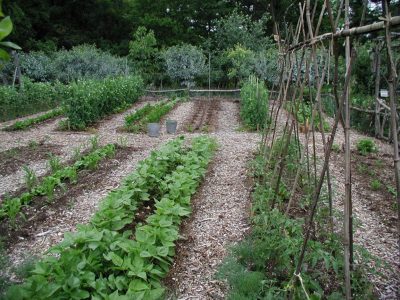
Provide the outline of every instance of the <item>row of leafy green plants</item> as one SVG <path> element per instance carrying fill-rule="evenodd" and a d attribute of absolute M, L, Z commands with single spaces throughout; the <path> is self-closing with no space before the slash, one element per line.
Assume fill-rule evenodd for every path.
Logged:
<path fill-rule="evenodd" d="M 271 148 L 262 149 L 252 163 L 251 167 L 255 186 L 252 196 L 252 230 L 245 239 L 231 249 L 231 253 L 220 268 L 218 277 L 227 280 L 229 284 L 229 290 L 228 299 L 345 299 L 343 246 L 342 239 L 339 234 L 333 232 L 329 225 L 329 213 L 326 190 L 322 193 L 311 236 L 300 273 L 295 275 L 304 239 L 305 221 L 308 211 L 311 206 L 311 196 L 314 191 L 314 176 L 307 176 L 307 167 L 298 163 L 301 149 L 298 139 L 292 137 L 287 144 L 287 134 L 275 142 Z M 352 281 L 353 295 L 354 299 L 373 299 L 372 288 L 366 276 L 367 265 L 369 256 L 362 248 L 357 248 Z M 299 167 L 301 174 L 295 195 L 291 195 L 289 188 L 293 183 Z M 281 177 L 277 176 L 278 165 L 282 160 L 286 161 Z M 291 211 L 286 211 L 290 196 L 295 196 Z M 286 154 L 281 151 L 285 148 Z"/>
<path fill-rule="evenodd" d="M 39 183 L 36 176 L 32 170 L 25 168 L 26 173 L 25 177 L 28 190 L 17 197 L 5 199 L 0 206 L 0 220 L 5 219 L 11 227 L 14 227 L 16 223 L 17 217 L 24 217 L 22 211 L 24 207 L 30 204 L 34 197 L 46 197 L 49 203 L 53 201 L 55 192 L 57 188 L 65 190 L 65 183 L 68 181 L 73 184 L 77 183 L 78 179 L 78 174 L 81 170 L 88 169 L 95 169 L 102 160 L 115 154 L 116 148 L 115 144 L 109 144 L 98 149 L 97 142 L 94 142 L 92 148 L 87 154 L 83 155 L 70 165 L 63 166 L 58 157 L 53 157 L 48 161 L 51 169 L 51 174 L 42 178 Z"/>
<path fill-rule="evenodd" d="M 63 108 L 57 108 L 55 109 L 50 111 L 36 117 L 29 118 L 19 121 L 17 121 L 9 126 L 6 127 L 2 130 L 8 131 L 12 131 L 23 130 L 28 128 L 32 126 L 43 122 L 54 118 L 62 115 L 64 112 Z"/>
<path fill-rule="evenodd" d="M 64 126 L 70 129 L 79 130 L 86 128 L 105 116 L 122 110 L 135 103 L 142 94 L 144 90 L 144 83 L 140 76 L 130 76 L 128 77 L 109 78 L 101 80 L 91 80 L 79 81 L 66 85 L 57 82 L 53 84 L 47 83 L 39 83 L 25 82 L 24 86 L 18 89 L 8 86 L 0 86 L 0 103 L 1 111 L 0 122 L 29 114 L 31 114 L 61 106 L 68 120 L 65 122 Z M 39 118 L 15 124 L 11 129 L 22 129 L 44 120 Z"/>
<path fill-rule="evenodd" d="M 158 103 L 154 105 L 147 104 L 142 108 L 131 114 L 125 117 L 125 129 L 130 132 L 137 133 L 145 131 L 147 123 L 157 123 L 168 113 L 172 110 L 181 99 L 176 97 L 173 101 L 163 101 Z"/>
<path fill-rule="evenodd" d="M 207 137 L 200 137 L 192 140 L 191 146 L 185 146 L 183 137 L 176 139 L 166 144 L 157 151 L 153 151 L 148 158 L 139 163 L 137 170 L 127 177 L 118 188 L 107 195 L 89 224 L 78 226 L 76 233 L 66 233 L 63 242 L 51 249 L 48 256 L 39 261 L 23 284 L 11 287 L 6 294 L 5 299 L 89 299 L 159 299 L 165 293 L 160 281 L 168 271 L 175 252 L 175 243 L 179 237 L 179 226 L 183 217 L 190 214 L 190 201 L 206 171 L 207 166 L 211 159 L 216 146 L 214 140 Z M 139 209 L 151 204 L 155 207 L 153 214 L 147 217 L 144 223 L 138 222 L 133 233 L 132 228 L 135 223 L 135 216 Z"/>

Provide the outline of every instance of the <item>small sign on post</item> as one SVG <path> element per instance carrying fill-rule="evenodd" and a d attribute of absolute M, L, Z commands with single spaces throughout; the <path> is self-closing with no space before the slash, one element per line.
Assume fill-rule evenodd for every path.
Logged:
<path fill-rule="evenodd" d="M 388 98 L 389 97 L 388 90 L 384 89 L 381 89 L 380 92 L 380 96 L 383 98 Z"/>

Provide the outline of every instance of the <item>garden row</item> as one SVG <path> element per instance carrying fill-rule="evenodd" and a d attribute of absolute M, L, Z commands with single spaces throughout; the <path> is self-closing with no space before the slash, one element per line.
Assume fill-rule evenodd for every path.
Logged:
<path fill-rule="evenodd" d="M 141 162 L 136 170 L 124 180 L 119 188 L 113 191 L 102 201 L 99 209 L 88 225 L 78 226 L 77 233 L 66 233 L 64 241 L 50 250 L 50 254 L 37 263 L 30 275 L 23 284 L 11 287 L 6 294 L 6 299 L 83 299 L 91 297 L 93 299 L 159 299 L 164 293 L 160 280 L 167 274 L 175 252 L 175 243 L 179 237 L 179 226 L 182 218 L 190 213 L 190 200 L 206 171 L 207 166 L 215 149 L 215 141 L 205 137 L 192 139 L 191 146 L 185 146 L 183 137 L 176 139 L 163 146 L 160 150 L 151 152 L 150 157 Z M 143 223 L 135 217 L 147 206 L 151 206 L 152 210 Z M 130 231 L 135 226 L 135 232 Z"/>
<path fill-rule="evenodd" d="M 8 221 L 9 226 L 14 227 L 18 216 L 23 217 L 22 211 L 24 207 L 30 204 L 34 197 L 47 197 L 47 202 L 52 202 L 56 189 L 65 189 L 65 184 L 68 180 L 72 184 L 76 183 L 78 179 L 78 173 L 85 169 L 95 169 L 100 161 L 115 154 L 115 145 L 111 144 L 98 148 L 96 140 L 93 140 L 92 147 L 87 154 L 83 155 L 78 154 L 75 162 L 69 165 L 63 166 L 57 156 L 51 157 L 48 163 L 51 170 L 51 174 L 43 178 L 39 181 L 33 171 L 25 167 L 25 180 L 27 191 L 18 196 L 4 200 L 0 205 L 0 220 L 4 222 Z"/>
<path fill-rule="evenodd" d="M 60 106 L 61 108 L 42 116 L 15 123 L 8 128 L 12 130 L 22 129 L 60 114 L 64 111 L 65 116 L 68 118 L 63 125 L 69 129 L 78 130 L 86 128 L 105 116 L 125 109 L 137 101 L 142 94 L 144 89 L 144 85 L 142 79 L 137 76 L 131 76 L 129 77 L 110 78 L 102 80 L 92 80 L 80 81 L 66 85 L 57 82 L 53 84 L 47 83 L 37 83 L 25 82 L 24 87 L 17 90 L 16 88 L 5 86 L 0 87 L 0 105 L 2 113 L 0 120 L 6 120 Z"/>
<path fill-rule="evenodd" d="M 147 104 L 142 108 L 131 114 L 125 117 L 125 130 L 129 131 L 134 133 L 145 132 L 147 123 L 159 123 L 161 119 L 175 107 L 178 102 L 183 99 L 177 98 L 171 101 L 163 101 L 154 105 Z"/>

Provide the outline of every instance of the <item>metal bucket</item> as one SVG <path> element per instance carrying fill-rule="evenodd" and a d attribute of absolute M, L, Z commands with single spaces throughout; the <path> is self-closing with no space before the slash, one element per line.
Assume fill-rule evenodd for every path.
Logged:
<path fill-rule="evenodd" d="M 153 137 L 158 137 L 160 134 L 160 124 L 158 123 L 148 123 L 147 126 L 148 136 Z"/>
<path fill-rule="evenodd" d="M 177 121 L 175 120 L 167 120 L 166 123 L 166 129 L 167 133 L 171 134 L 175 134 L 176 133 L 177 125 Z"/>

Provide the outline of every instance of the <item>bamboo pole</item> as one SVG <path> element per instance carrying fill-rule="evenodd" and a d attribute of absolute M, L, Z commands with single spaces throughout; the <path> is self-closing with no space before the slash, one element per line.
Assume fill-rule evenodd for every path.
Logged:
<path fill-rule="evenodd" d="M 389 23 L 393 27 L 400 25 L 400 16 L 395 16 L 388 19 L 390 21 L 386 21 L 376 22 L 371 24 L 358 27 L 348 28 L 350 29 L 344 29 L 334 33 L 331 32 L 320 35 L 313 38 L 297 44 L 291 46 L 286 50 L 291 51 L 297 50 L 302 47 L 309 47 L 313 44 L 328 39 L 344 37 L 348 37 L 358 35 L 365 34 L 385 29 L 385 22 Z"/>
<path fill-rule="evenodd" d="M 378 42 L 375 47 L 375 54 L 374 52 L 375 58 L 374 70 L 375 76 L 375 136 L 380 137 L 380 127 L 381 125 L 379 112 L 380 110 L 380 105 L 378 101 L 377 100 L 379 96 L 380 82 L 380 74 L 381 58 L 379 48 L 380 48 Z"/>
<path fill-rule="evenodd" d="M 351 277 L 352 251 L 351 243 L 352 245 L 352 212 L 351 189 L 351 163 L 350 140 L 350 85 L 347 85 L 344 91 L 345 99 L 344 97 L 345 111 L 345 126 L 344 130 L 345 136 L 345 189 L 344 212 L 344 250 L 345 282 L 345 290 L 346 300 L 352 300 Z M 350 58 L 350 37 L 347 35 L 345 44 L 346 68 L 349 68 Z M 345 0 L 345 27 L 347 31 L 349 28 L 349 0 Z"/>
<path fill-rule="evenodd" d="M 391 18 L 387 0 L 384 1 L 385 4 L 386 22 L 386 41 L 388 60 L 388 66 L 390 70 L 388 81 L 389 89 L 389 94 L 391 110 L 391 124 L 390 128 L 392 133 L 393 147 L 394 154 L 393 155 L 395 176 L 397 192 L 398 225 L 398 241 L 399 253 L 400 251 L 400 164 L 399 151 L 398 134 L 396 106 L 396 89 L 397 79 L 396 66 L 393 58 L 391 37 L 390 30 L 390 25 L 391 25 L 389 21 Z"/>

